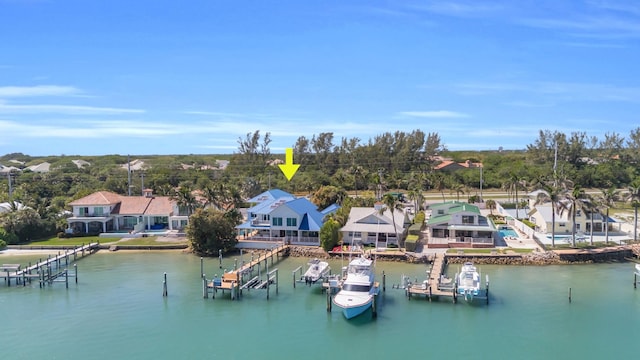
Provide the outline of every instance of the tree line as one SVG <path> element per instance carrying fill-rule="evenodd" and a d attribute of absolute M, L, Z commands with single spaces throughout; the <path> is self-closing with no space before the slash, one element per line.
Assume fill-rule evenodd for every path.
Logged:
<path fill-rule="evenodd" d="M 302 166 L 290 182 L 286 180 L 276 165 L 284 160 L 284 154 L 273 154 L 270 149 L 271 134 L 255 131 L 238 138 L 238 151 L 228 155 L 211 155 L 133 156 L 143 159 L 146 166 L 129 174 L 123 166 L 130 159 L 125 155 L 33 157 L 18 153 L 0 156 L 0 164 L 9 166 L 8 160 L 15 159 L 28 165 L 47 160 L 53 165 L 48 173 L 21 171 L 0 177 L 0 202 L 20 202 L 30 209 L 10 211 L 0 214 L 0 225 L 11 237 L 10 242 L 23 242 L 60 231 L 66 226 L 65 213 L 69 202 L 99 190 L 106 190 L 121 194 L 140 195 L 143 188 L 151 188 L 156 195 L 173 196 L 189 214 L 206 203 L 224 212 L 241 205 L 242 201 L 273 187 L 300 194 L 312 194 L 323 186 L 332 186 L 350 194 L 381 199 L 383 194 L 391 190 L 403 190 L 416 205 L 426 190 L 465 196 L 467 200 L 478 201 L 480 189 L 502 189 L 514 195 L 555 176 L 568 179 L 582 188 L 628 188 L 640 175 L 640 127 L 626 135 L 607 133 L 601 138 L 587 136 L 584 132 L 565 133 L 541 129 L 537 138 L 523 150 L 465 151 L 449 151 L 437 133 L 427 133 L 417 129 L 410 132 L 385 132 L 365 141 L 357 137 L 336 139 L 332 132 L 324 132 L 310 137 L 300 136 L 292 146 L 295 162 Z M 434 170 L 444 156 L 458 162 L 481 162 L 483 167 L 451 171 Z M 215 168 L 216 160 L 230 160 L 225 170 Z M 92 164 L 80 168 L 73 163 L 73 159 L 82 159 Z"/>

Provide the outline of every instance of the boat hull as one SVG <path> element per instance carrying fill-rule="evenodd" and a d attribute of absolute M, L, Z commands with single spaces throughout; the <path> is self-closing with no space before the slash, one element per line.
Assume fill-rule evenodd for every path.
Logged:
<path fill-rule="evenodd" d="M 347 306 L 342 304 L 339 299 L 337 303 L 335 300 L 335 297 L 333 303 L 337 306 L 342 309 L 343 314 L 346 319 L 350 319 L 356 317 L 371 308 L 373 301 L 373 296 L 370 296 L 366 301 L 360 304 L 356 305 L 351 305 Z"/>

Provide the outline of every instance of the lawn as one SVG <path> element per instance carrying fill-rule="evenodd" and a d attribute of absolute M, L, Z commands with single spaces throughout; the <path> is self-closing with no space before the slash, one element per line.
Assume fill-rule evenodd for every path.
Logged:
<path fill-rule="evenodd" d="M 119 245 L 141 245 L 148 246 L 181 244 L 185 243 L 185 239 L 176 239 L 176 241 L 168 242 L 165 241 L 161 242 L 157 241 L 157 237 L 153 236 L 136 238 L 131 238 L 126 240 L 122 240 L 119 238 L 102 238 L 98 236 L 93 236 L 69 238 L 59 238 L 57 236 L 39 240 L 24 245 L 39 246 L 74 246 L 98 242 L 104 244 L 117 243 Z"/>
<path fill-rule="evenodd" d="M 457 255 L 460 250 L 466 255 L 477 254 L 490 254 L 494 252 L 498 254 L 506 254 L 513 253 L 522 254 L 529 253 L 533 252 L 533 249 L 508 248 L 504 249 L 494 249 L 491 248 L 487 249 L 448 249 L 447 254 Z"/>

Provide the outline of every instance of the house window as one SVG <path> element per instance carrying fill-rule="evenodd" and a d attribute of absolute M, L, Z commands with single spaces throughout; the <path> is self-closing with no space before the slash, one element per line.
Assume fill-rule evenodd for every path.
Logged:
<path fill-rule="evenodd" d="M 444 213 L 444 209 L 439 209 L 437 212 L 438 215 L 444 215 L 445 211 Z"/>
<path fill-rule="evenodd" d="M 297 219 L 295 218 L 287 218 L 287 226 L 288 226 L 292 227 L 297 226 Z"/>
<path fill-rule="evenodd" d="M 80 207 L 79 210 L 79 216 L 88 216 L 88 207 Z"/>
<path fill-rule="evenodd" d="M 349 237 L 354 238 L 361 238 L 361 232 L 355 232 L 351 231 L 350 233 L 349 231 Z"/>
<path fill-rule="evenodd" d="M 272 220 L 272 225 L 275 226 L 282 226 L 282 218 L 280 217 L 274 217 Z"/>
<path fill-rule="evenodd" d="M 474 224 L 474 216 L 467 215 L 463 215 L 462 218 L 462 223 L 465 224 Z"/>
<path fill-rule="evenodd" d="M 95 207 L 94 210 L 94 215 L 97 216 L 103 216 L 103 207 Z"/>
<path fill-rule="evenodd" d="M 576 213 L 576 217 L 581 217 L 581 210 L 577 210 Z"/>
<path fill-rule="evenodd" d="M 559 223 L 558 226 L 560 227 L 564 227 L 567 225 L 564 223 Z"/>

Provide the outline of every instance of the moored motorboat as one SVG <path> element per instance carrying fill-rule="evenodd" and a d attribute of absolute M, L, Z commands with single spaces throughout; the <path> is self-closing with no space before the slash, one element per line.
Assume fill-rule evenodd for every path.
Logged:
<path fill-rule="evenodd" d="M 456 283 L 457 281 L 457 294 L 464 297 L 465 301 L 472 302 L 474 297 L 480 295 L 480 288 L 481 286 L 480 275 L 473 263 L 469 262 L 465 262 L 457 276 Z"/>
<path fill-rule="evenodd" d="M 309 266 L 302 278 L 306 284 L 312 284 L 325 277 L 330 273 L 330 268 L 329 263 L 316 258 L 310 261 L 306 264 Z"/>
<path fill-rule="evenodd" d="M 358 257 L 350 262 L 347 269 L 346 277 L 339 291 L 332 300 L 335 305 L 342 309 L 343 315 L 348 319 L 355 317 L 361 314 L 371 307 L 374 301 L 374 296 L 377 295 L 378 290 L 374 282 L 374 276 L 373 261 L 364 257 Z"/>

